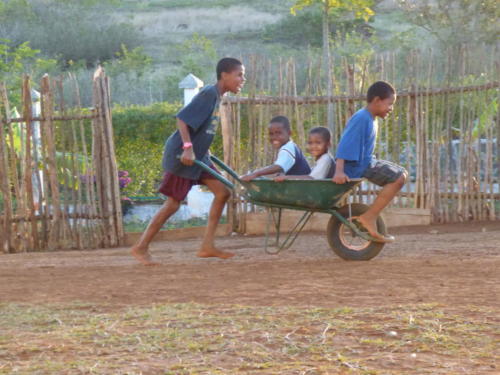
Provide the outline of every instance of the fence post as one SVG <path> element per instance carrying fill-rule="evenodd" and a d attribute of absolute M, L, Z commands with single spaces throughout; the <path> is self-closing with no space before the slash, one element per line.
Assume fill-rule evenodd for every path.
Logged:
<path fill-rule="evenodd" d="M 96 109 L 98 116 L 93 122 L 93 157 L 96 170 L 96 179 L 98 195 L 98 206 L 100 210 L 100 214 L 103 218 L 104 228 L 106 235 L 104 238 L 104 246 L 115 246 L 123 244 L 124 236 L 120 192 L 119 188 L 118 173 L 115 152 L 110 104 L 110 96 L 109 81 L 104 72 L 103 67 L 98 67 L 94 74 L 93 81 L 93 104 Z"/>
<path fill-rule="evenodd" d="M 11 234 L 11 225 L 13 213 L 13 205 L 11 197 L 10 186 L 11 185 L 10 180 L 8 158 L 9 158 L 4 128 L 5 120 L 1 110 L 2 106 L 0 105 L 0 190 L 3 196 L 3 214 L 0 210 L 0 227 L 1 231 L 0 236 L 0 252 L 8 253 L 12 250 L 11 241 L 12 243 Z M 2 82 L 0 89 L 0 91 L 5 90 Z M 0 104 L 2 104 L 2 96 L 0 93 Z"/>
<path fill-rule="evenodd" d="M 33 177 L 35 166 L 31 149 L 32 149 L 32 121 L 33 113 L 31 93 L 30 82 L 29 76 L 25 75 L 23 79 L 22 93 L 23 109 L 23 117 L 25 121 L 26 129 L 26 136 L 25 143 L 26 151 L 24 160 L 23 160 L 25 171 L 24 179 L 27 208 L 25 214 L 29 219 L 30 223 L 31 233 L 26 233 L 27 242 L 31 248 L 31 250 L 39 250 L 39 239 L 36 218 L 36 208 L 34 199 L 33 184 Z"/>

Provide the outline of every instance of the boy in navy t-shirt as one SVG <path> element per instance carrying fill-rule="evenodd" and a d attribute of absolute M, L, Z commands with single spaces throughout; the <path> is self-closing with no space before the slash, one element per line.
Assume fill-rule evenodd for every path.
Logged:
<path fill-rule="evenodd" d="M 163 166 L 165 173 L 159 191 L 169 198 L 155 215 L 138 242 L 132 248 L 131 253 L 140 262 L 145 265 L 154 265 L 148 250 L 149 243 L 167 220 L 177 211 L 193 185 L 204 184 L 213 192 L 214 198 L 209 214 L 207 227 L 204 239 L 197 255 L 201 257 L 208 257 L 231 258 L 234 254 L 218 250 L 214 244 L 215 231 L 223 210 L 224 206 L 230 195 L 228 189 L 219 181 L 193 163 L 196 158 L 201 160 L 215 169 L 210 161 L 208 152 L 215 135 L 219 120 L 219 115 L 218 111 L 220 99 L 226 92 L 239 93 L 245 82 L 245 70 L 243 65 L 239 60 L 232 58 L 223 58 L 218 62 L 216 70 L 217 76 L 217 83 L 205 87 L 194 97 L 192 101 L 177 114 L 177 130 L 167 140 L 163 157 Z"/>
<path fill-rule="evenodd" d="M 379 214 L 391 201 L 405 184 L 408 173 L 403 167 L 388 161 L 375 159 L 373 154 L 377 135 L 378 125 L 374 118 L 379 117 L 385 119 L 392 111 L 396 96 L 396 90 L 387 82 L 378 81 L 369 88 L 367 94 L 367 106 L 355 113 L 348 122 L 338 145 L 336 156 L 336 171 L 332 181 L 338 184 L 343 184 L 351 178 L 357 178 L 364 177 L 373 183 L 383 187 L 370 208 L 356 219 L 367 229 L 370 234 L 381 242 L 394 242 L 394 236 L 380 234 L 377 229 L 376 221 Z"/>
<path fill-rule="evenodd" d="M 277 157 L 273 164 L 269 166 L 260 169 L 241 177 L 242 181 L 250 181 L 260 176 L 282 173 L 286 175 L 308 175 L 311 171 L 308 163 L 299 147 L 290 139 L 291 133 L 290 123 L 287 117 L 283 116 L 277 116 L 272 118 L 269 124 L 269 138 L 273 148 L 279 150 Z"/>

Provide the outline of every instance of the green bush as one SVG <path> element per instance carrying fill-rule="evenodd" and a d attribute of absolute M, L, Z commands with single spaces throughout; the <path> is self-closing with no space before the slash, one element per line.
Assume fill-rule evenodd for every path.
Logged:
<path fill-rule="evenodd" d="M 141 106 L 135 105 L 126 107 L 120 106 L 115 106 L 112 111 L 114 132 L 116 143 L 119 144 L 124 140 L 128 141 L 139 138 L 156 144 L 163 145 L 168 136 L 176 129 L 176 120 L 175 116 L 181 107 L 181 103 L 170 103 L 164 102 L 155 104 L 148 106 Z"/>
<path fill-rule="evenodd" d="M 161 143 L 154 143 L 139 136 L 134 139 L 129 138 L 121 140 L 116 146 L 116 155 L 119 170 L 124 170 L 128 171 L 131 181 L 123 192 L 127 196 L 155 196 L 162 177 L 163 172 L 161 164 L 163 147 Z"/>
<path fill-rule="evenodd" d="M 130 196 L 157 196 L 157 189 L 163 173 L 161 162 L 165 141 L 176 129 L 176 120 L 175 115 L 181 107 L 181 103 L 157 103 L 150 106 L 131 106 L 127 107 L 117 106 L 113 108 L 113 122 L 118 168 L 122 170 L 127 170 L 132 181 L 123 192 Z M 222 156 L 222 138 L 219 131 L 210 150 L 217 156 Z"/>

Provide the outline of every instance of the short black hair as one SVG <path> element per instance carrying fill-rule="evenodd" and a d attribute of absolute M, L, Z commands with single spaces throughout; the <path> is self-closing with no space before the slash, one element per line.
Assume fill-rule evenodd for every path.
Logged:
<path fill-rule="evenodd" d="M 326 142 L 324 143 L 329 143 L 331 140 L 331 133 L 329 129 L 325 127 L 319 126 L 320 127 L 315 127 L 311 129 L 310 128 L 309 135 L 316 134 L 317 134 Z"/>
<path fill-rule="evenodd" d="M 396 94 L 396 90 L 390 83 L 383 81 L 377 81 L 368 88 L 367 95 L 367 102 L 370 103 L 375 97 L 379 97 L 382 100 L 389 98 L 391 96 Z"/>
<path fill-rule="evenodd" d="M 243 65 L 241 61 L 235 58 L 227 57 L 220 59 L 216 67 L 217 80 L 220 80 L 223 72 L 230 73 L 239 67 Z"/>
<path fill-rule="evenodd" d="M 288 131 L 289 132 L 291 132 L 291 129 L 289 119 L 285 116 L 275 116 L 270 120 L 269 124 L 276 123 L 278 123 L 282 125 L 284 129 Z"/>

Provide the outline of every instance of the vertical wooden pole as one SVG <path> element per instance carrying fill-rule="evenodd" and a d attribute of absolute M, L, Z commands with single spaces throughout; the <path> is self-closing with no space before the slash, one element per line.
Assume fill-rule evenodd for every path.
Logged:
<path fill-rule="evenodd" d="M 110 105 L 110 94 L 109 79 L 105 76 L 103 68 L 99 67 L 94 74 L 94 105 L 98 110 L 99 117 L 94 122 L 96 129 L 95 137 L 96 155 L 100 154 L 100 158 L 94 158 L 95 164 L 100 163 L 100 167 L 96 177 L 101 180 L 99 185 L 99 195 L 100 204 L 108 232 L 107 241 L 109 246 L 116 246 L 122 244 L 124 236 L 122 219 L 121 202 L 119 187 L 117 165 L 116 161 L 112 127 L 112 121 Z"/>
<path fill-rule="evenodd" d="M 51 194 L 52 218 L 49 228 L 48 244 L 48 248 L 52 250 L 58 248 L 63 231 L 62 228 L 64 226 L 61 208 L 61 201 L 57 173 L 55 142 L 53 119 L 54 100 L 48 75 L 44 75 L 41 84 L 41 98 L 42 116 L 44 120 L 42 122 L 42 132 L 44 135 L 45 142 L 43 143 L 45 150 L 47 168 Z"/>
<path fill-rule="evenodd" d="M 0 252 L 12 252 L 12 248 L 11 227 L 13 215 L 13 206 L 11 196 L 11 185 L 8 160 L 9 154 L 7 147 L 5 132 L 5 120 L 2 111 L 2 106 L 0 106 L 0 190 L 2 193 L 4 208 L 3 213 L 0 217 L 0 227 L 2 231 L 2 235 L 0 238 Z M 0 98 L 0 103 L 4 102 Z"/>
<path fill-rule="evenodd" d="M 27 213 L 30 223 L 31 233 L 29 233 L 30 238 L 29 242 L 31 250 L 38 250 L 40 245 L 39 240 L 38 227 L 35 215 L 36 211 L 33 194 L 33 190 L 32 177 L 35 170 L 33 163 L 32 152 L 32 105 L 31 90 L 28 76 L 24 76 L 23 81 L 23 116 L 25 120 L 26 128 L 26 148 L 24 164 L 25 164 L 25 174 L 24 178 L 26 189 L 26 197 L 28 205 L 27 208 Z"/>
<path fill-rule="evenodd" d="M 0 100 L 3 104 L 5 115 L 5 120 L 7 124 L 8 142 L 10 146 L 8 149 L 8 156 L 9 168 L 12 179 L 11 178 L 13 191 L 12 200 L 17 202 L 17 207 L 12 206 L 12 215 L 15 216 L 16 212 L 24 213 L 25 207 L 23 195 L 21 194 L 20 177 L 17 166 L 18 157 L 13 146 L 14 144 L 14 130 L 11 123 L 10 106 L 6 86 L 2 83 L 0 86 Z M 10 252 L 15 252 L 26 249 L 24 241 L 24 236 L 20 233 L 27 232 L 24 221 L 11 223 L 11 243 Z M 21 124 L 19 124 L 19 128 L 21 129 Z"/>
<path fill-rule="evenodd" d="M 93 135 L 92 150 L 93 163 L 95 172 L 96 196 L 98 216 L 101 223 L 103 236 L 101 239 L 101 246 L 108 247 L 113 243 L 113 239 L 112 226 L 110 222 L 111 214 L 109 207 L 110 197 L 107 196 L 106 191 L 109 185 L 109 170 L 105 170 L 104 153 L 103 119 L 102 106 L 102 95 L 100 85 L 98 81 L 100 72 L 100 68 L 94 73 L 93 84 L 93 106 L 96 111 L 97 117 L 92 120 L 92 133 Z"/>
<path fill-rule="evenodd" d="M 121 200 L 115 149 L 112 121 L 111 102 L 111 95 L 109 79 L 102 71 L 102 78 L 101 82 L 103 94 L 103 106 L 106 143 L 105 143 L 109 153 L 110 170 L 111 176 L 115 176 L 111 180 L 111 186 L 110 186 L 112 197 L 114 221 L 114 228 L 116 232 L 117 242 L 113 245 L 122 245 L 124 240 L 123 217 L 121 206 Z"/>

